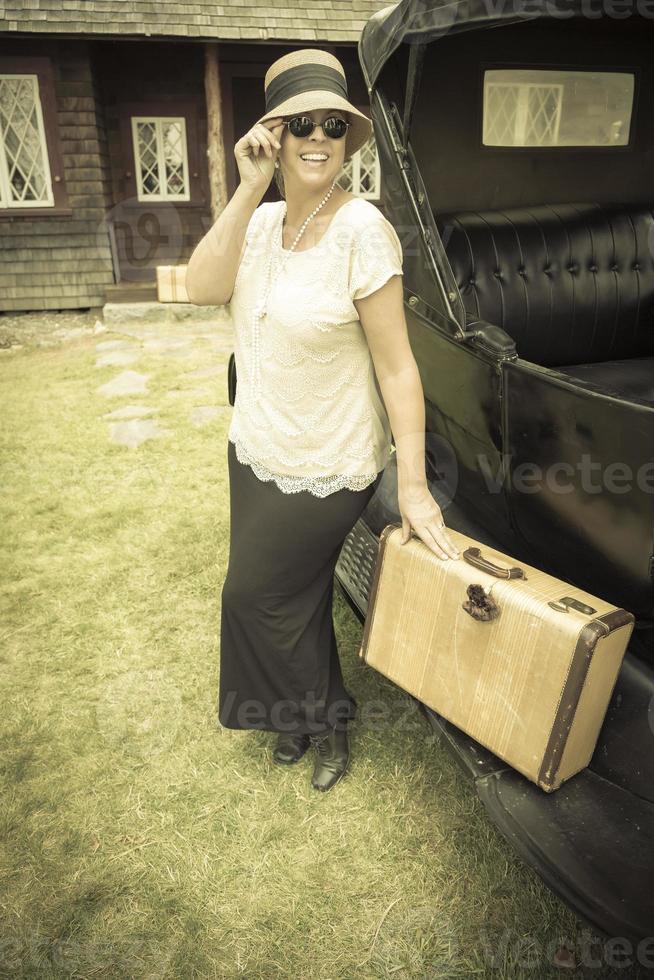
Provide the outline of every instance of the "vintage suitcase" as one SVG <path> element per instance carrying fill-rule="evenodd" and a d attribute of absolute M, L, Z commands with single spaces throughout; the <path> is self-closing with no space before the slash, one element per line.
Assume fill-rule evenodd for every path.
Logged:
<path fill-rule="evenodd" d="M 364 661 L 475 739 L 548 793 L 589 764 L 635 622 L 634 615 L 540 570 L 494 550 L 453 529 L 447 531 L 461 553 L 459 560 L 441 560 L 415 535 L 403 546 L 401 524 L 387 524 L 381 535 L 360 652 Z"/>
<path fill-rule="evenodd" d="M 190 303 L 185 285 L 186 265 L 180 265 L 178 266 L 158 266 L 156 270 L 157 276 L 157 297 L 159 302 Z"/>

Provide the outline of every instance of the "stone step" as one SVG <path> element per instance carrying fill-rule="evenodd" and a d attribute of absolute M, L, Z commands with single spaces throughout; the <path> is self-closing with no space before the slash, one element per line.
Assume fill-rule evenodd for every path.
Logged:
<path fill-rule="evenodd" d="M 198 306 L 188 303 L 130 302 L 106 302 L 103 308 L 103 320 L 106 325 L 137 321 L 151 323 L 199 322 L 208 321 L 229 321 L 229 308 L 225 306 Z"/>
<path fill-rule="evenodd" d="M 146 281 L 148 282 L 123 282 L 107 286 L 105 289 L 105 302 L 114 303 L 154 302 L 158 299 L 156 282 Z"/>

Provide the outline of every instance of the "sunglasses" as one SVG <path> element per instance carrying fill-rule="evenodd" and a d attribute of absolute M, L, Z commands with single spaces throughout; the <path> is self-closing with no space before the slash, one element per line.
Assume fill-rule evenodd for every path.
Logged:
<path fill-rule="evenodd" d="M 305 138 L 312 133 L 318 124 L 313 121 L 309 116 L 301 115 L 284 121 L 293 136 L 299 138 Z M 323 121 L 322 125 L 322 129 L 325 136 L 331 139 L 341 139 L 346 135 L 350 122 L 334 116 L 330 116 Z"/>

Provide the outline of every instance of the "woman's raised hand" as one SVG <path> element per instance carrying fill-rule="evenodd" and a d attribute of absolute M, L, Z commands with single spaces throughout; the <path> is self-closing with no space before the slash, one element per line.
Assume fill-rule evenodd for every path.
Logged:
<path fill-rule="evenodd" d="M 234 153 L 238 168 L 241 182 L 264 193 L 267 189 L 274 174 L 274 166 L 278 151 L 281 145 L 280 141 L 283 128 L 283 117 L 276 117 L 263 123 L 257 123 L 242 137 L 235 144 Z"/>

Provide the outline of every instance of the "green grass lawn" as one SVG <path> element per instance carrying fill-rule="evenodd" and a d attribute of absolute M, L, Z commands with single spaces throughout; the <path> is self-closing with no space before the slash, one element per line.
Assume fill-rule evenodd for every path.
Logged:
<path fill-rule="evenodd" d="M 471 787 L 408 697 L 357 658 L 362 628 L 338 593 L 334 609 L 344 675 L 362 714 L 380 698 L 389 705 L 393 722 L 383 727 L 359 719 L 352 732 L 352 769 L 333 791 L 322 795 L 311 788 L 312 755 L 286 770 L 271 762 L 272 733 L 223 730 L 217 721 L 220 591 L 228 559 L 229 488 L 226 460 L 229 407 L 203 427 L 188 422 L 192 404 L 227 405 L 225 376 L 198 383 L 182 372 L 225 357 L 200 338 L 190 362 L 146 352 L 129 368 L 150 374 L 148 395 L 107 398 L 95 390 L 124 368 L 95 366 L 96 342 L 120 335 L 107 333 L 46 350 L 27 347 L 2 354 L 2 569 L 2 823 L 0 975 L 15 977 L 152 978 L 283 978 L 287 980 L 552 976 L 573 972 L 550 966 L 556 947 L 578 943 L 588 931 L 517 857 L 491 824 Z M 103 413 L 135 401 L 155 406 L 166 435 L 130 449 L 110 441 Z M 200 383 L 213 389 L 210 397 L 166 395 L 172 389 L 192 389 Z M 589 972 L 592 977 L 626 976 L 603 967 Z"/>

